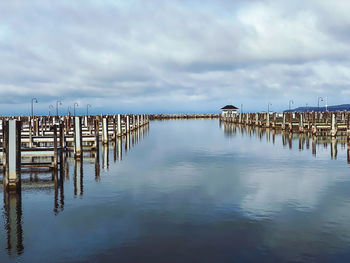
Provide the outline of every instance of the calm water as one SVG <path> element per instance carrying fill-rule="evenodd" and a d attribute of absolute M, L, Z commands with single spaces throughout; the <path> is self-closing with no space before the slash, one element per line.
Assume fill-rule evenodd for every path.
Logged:
<path fill-rule="evenodd" d="M 151 122 L 149 131 L 143 130 L 131 137 L 126 145 L 113 145 L 101 150 L 98 164 L 95 155 L 87 154 L 82 165 L 69 156 L 62 176 L 64 180 L 52 181 L 52 174 L 25 174 L 22 195 L 7 195 L 1 192 L 0 262 L 232 262 L 350 262 L 350 168 L 348 163 L 346 146 L 336 141 L 330 143 L 326 140 L 313 141 L 295 134 L 293 138 L 281 134 L 265 133 L 259 130 L 250 130 L 231 125 L 219 125 L 218 120 L 186 120 L 178 121 Z"/>

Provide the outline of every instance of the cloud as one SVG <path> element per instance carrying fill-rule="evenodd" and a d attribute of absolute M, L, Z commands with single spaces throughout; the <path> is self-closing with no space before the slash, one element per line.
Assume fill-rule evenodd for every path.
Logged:
<path fill-rule="evenodd" d="M 263 110 L 268 102 L 272 102 L 276 110 L 284 110 L 291 97 L 297 105 L 315 104 L 318 96 L 328 96 L 330 104 L 347 102 L 342 94 L 347 94 L 350 85 L 349 66 L 349 29 L 350 19 L 346 12 L 350 6 L 346 1 L 320 1 L 241 1 L 166 1 L 61 1 L 57 2 L 16 0 L 0 2 L 0 95 L 0 111 L 24 113 L 31 97 L 38 97 L 41 101 L 36 107 L 39 112 L 47 113 L 48 105 L 58 99 L 63 99 L 66 107 L 77 100 L 94 105 L 95 110 L 103 112 L 116 110 L 127 111 L 216 111 L 229 100 L 235 104 L 244 103 L 246 110 Z"/>

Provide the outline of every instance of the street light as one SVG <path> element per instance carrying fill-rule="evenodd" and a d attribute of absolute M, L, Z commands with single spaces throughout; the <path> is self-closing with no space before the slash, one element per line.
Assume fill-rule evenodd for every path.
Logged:
<path fill-rule="evenodd" d="M 318 97 L 318 109 L 319 111 L 319 106 L 320 100 L 323 101 L 323 98 L 322 97 Z"/>
<path fill-rule="evenodd" d="M 268 105 L 268 113 L 270 113 L 270 107 L 269 109 L 270 105 L 271 105 L 273 104 L 269 102 Z"/>
<path fill-rule="evenodd" d="M 76 110 L 75 110 L 77 105 L 78 108 L 79 105 L 76 101 L 74 104 L 74 117 L 76 114 Z"/>
<path fill-rule="evenodd" d="M 67 114 L 70 115 L 71 107 L 72 106 L 68 106 L 67 110 Z"/>
<path fill-rule="evenodd" d="M 289 110 L 291 110 L 291 104 L 294 104 L 294 102 L 295 101 L 291 100 L 289 102 Z"/>
<path fill-rule="evenodd" d="M 87 104 L 87 116 L 89 116 L 88 111 L 89 107 L 91 107 L 91 105 L 89 104 Z"/>
<path fill-rule="evenodd" d="M 34 114 L 33 109 L 33 105 L 34 101 L 36 103 L 38 103 L 38 100 L 36 98 L 32 98 L 31 101 L 31 114 L 33 118 Z"/>
<path fill-rule="evenodd" d="M 306 108 L 308 108 L 308 103 L 306 103 Z M 308 112 L 308 109 L 305 110 Z"/>
<path fill-rule="evenodd" d="M 59 105 L 62 105 L 62 102 L 57 100 L 56 103 L 56 116 L 58 116 L 58 109 Z"/>
<path fill-rule="evenodd" d="M 51 116 L 51 109 L 55 108 L 54 107 L 53 105 L 49 105 L 49 116 Z"/>

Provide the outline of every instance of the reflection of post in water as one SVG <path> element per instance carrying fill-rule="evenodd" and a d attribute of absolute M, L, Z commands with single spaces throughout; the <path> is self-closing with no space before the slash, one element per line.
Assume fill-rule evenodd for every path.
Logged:
<path fill-rule="evenodd" d="M 269 142 L 270 140 L 270 129 L 266 129 L 266 141 Z"/>
<path fill-rule="evenodd" d="M 125 140 L 125 150 L 126 152 L 130 150 L 130 133 L 126 133 Z"/>
<path fill-rule="evenodd" d="M 98 182 L 100 181 L 100 164 L 99 155 L 95 153 L 94 158 L 95 156 L 95 181 Z"/>
<path fill-rule="evenodd" d="M 282 136 L 281 134 L 282 139 L 282 143 L 284 147 L 285 146 L 287 145 L 286 134 L 283 130 L 282 132 Z"/>
<path fill-rule="evenodd" d="M 299 137 L 299 149 L 300 151 L 303 150 L 303 136 L 300 132 Z"/>
<path fill-rule="evenodd" d="M 293 134 L 290 132 L 288 135 L 288 139 L 289 149 L 292 149 L 292 140 Z"/>
<path fill-rule="evenodd" d="M 95 181 L 98 182 L 100 181 L 100 164 L 99 155 L 95 153 Z"/>
<path fill-rule="evenodd" d="M 276 132 L 273 128 L 272 133 L 273 144 L 275 144 L 275 134 Z"/>
<path fill-rule="evenodd" d="M 312 155 L 315 156 L 316 156 L 316 136 L 313 135 L 312 138 Z"/>
<path fill-rule="evenodd" d="M 117 147 L 117 155 L 118 161 L 122 161 L 122 137 L 118 137 L 116 142 L 117 144 L 116 149 Z"/>
<path fill-rule="evenodd" d="M 8 243 L 7 250 L 10 255 L 18 255 L 22 254 L 24 248 L 23 245 L 23 241 L 22 218 L 22 208 L 21 191 L 10 191 L 4 190 L 4 212 L 6 219 L 6 223 L 5 227 L 7 231 L 7 239 Z"/>
<path fill-rule="evenodd" d="M 116 138 L 115 140 L 112 145 L 113 145 L 113 157 L 114 163 L 116 163 L 117 157 L 117 145 Z"/>
<path fill-rule="evenodd" d="M 74 168 L 74 194 L 75 196 L 79 195 L 83 195 L 83 167 L 81 162 L 80 159 L 76 159 L 75 161 Z"/>
<path fill-rule="evenodd" d="M 336 138 L 332 138 L 331 141 L 331 159 L 336 159 L 337 157 L 337 151 L 338 153 L 337 146 L 337 140 Z"/>
<path fill-rule="evenodd" d="M 309 133 L 307 133 L 306 138 L 306 149 L 309 149 L 310 147 L 310 138 Z"/>
<path fill-rule="evenodd" d="M 109 151 L 108 144 L 104 144 L 103 146 L 102 159 L 103 165 L 103 169 L 105 169 L 105 170 L 109 168 Z"/>
<path fill-rule="evenodd" d="M 133 131 L 129 134 L 131 134 L 131 144 L 133 148 L 135 145 L 135 132 Z"/>
<path fill-rule="evenodd" d="M 348 142 L 347 147 L 347 161 L 349 165 L 350 163 L 350 145 Z"/>
<path fill-rule="evenodd" d="M 54 211 L 55 215 L 57 215 L 59 211 L 63 211 L 64 207 L 64 169 L 60 169 L 59 173 L 59 177 L 58 179 L 57 172 L 58 171 L 53 171 L 54 175 L 53 174 L 54 182 Z M 63 166 L 63 165 L 64 164 L 60 165 Z"/>

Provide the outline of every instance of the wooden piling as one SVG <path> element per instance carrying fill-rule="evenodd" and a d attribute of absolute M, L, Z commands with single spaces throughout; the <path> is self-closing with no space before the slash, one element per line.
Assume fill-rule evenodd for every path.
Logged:
<path fill-rule="evenodd" d="M 77 116 L 75 116 L 74 121 L 74 152 L 75 158 L 82 158 L 82 132 L 81 121 L 81 117 Z"/>
<path fill-rule="evenodd" d="M 3 158 L 5 169 L 4 185 L 7 190 L 20 190 L 21 182 L 21 122 L 16 120 L 7 120 L 3 128 L 3 142 L 4 158 Z"/>

